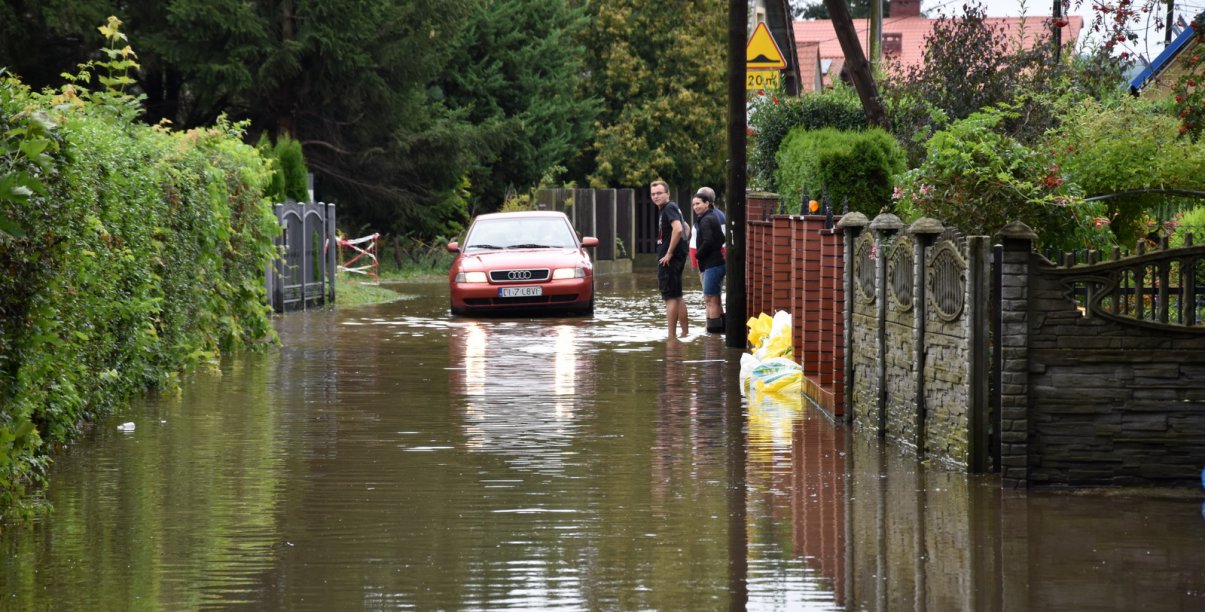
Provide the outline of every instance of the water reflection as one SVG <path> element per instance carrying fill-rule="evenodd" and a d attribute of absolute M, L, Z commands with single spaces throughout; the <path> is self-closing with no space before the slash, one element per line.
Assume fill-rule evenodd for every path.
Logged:
<path fill-rule="evenodd" d="M 588 402 L 592 377 L 582 372 L 591 368 L 591 351 L 583 351 L 578 336 L 578 324 L 523 325 L 505 321 L 467 321 L 449 330 L 448 343 L 450 365 L 448 369 L 449 386 L 453 394 L 463 399 L 464 448 L 505 456 L 515 465 L 539 471 L 559 471 L 572 453 L 565 450 L 578 428 L 575 422 L 578 402 Z"/>
<path fill-rule="evenodd" d="M 427 609 L 902 610 L 1201 609 L 1205 592 L 1205 529 L 1199 495 L 1168 499 L 1088 497 L 1001 491 L 995 479 L 969 478 L 858 438 L 799 403 L 780 400 L 746 404 L 735 387 L 739 354 L 708 335 L 666 343 L 660 302 L 649 283 L 602 288 L 595 319 L 489 320 L 447 319 L 445 290 L 416 287 L 417 300 L 369 309 L 295 314 L 277 321 L 284 344 L 280 353 L 226 362 L 220 375 L 199 375 L 178 394 L 155 397 L 113 420 L 139 423 L 128 435 L 107 423 L 57 461 L 49 495 L 58 512 L 31 529 L 6 529 L 0 536 L 0 610 L 169 610 L 235 607 L 262 610 Z"/>

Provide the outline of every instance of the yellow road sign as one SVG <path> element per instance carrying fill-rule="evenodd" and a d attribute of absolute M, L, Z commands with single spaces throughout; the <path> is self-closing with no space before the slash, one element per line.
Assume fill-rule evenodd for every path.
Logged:
<path fill-rule="evenodd" d="M 747 44 L 746 53 L 747 70 L 781 70 L 786 68 L 787 64 L 778 46 L 766 27 L 765 22 L 760 22 L 756 27 Z"/>
<path fill-rule="evenodd" d="M 777 88 L 780 84 L 781 72 L 776 70 L 747 70 L 746 81 L 746 90 L 764 90 Z"/>

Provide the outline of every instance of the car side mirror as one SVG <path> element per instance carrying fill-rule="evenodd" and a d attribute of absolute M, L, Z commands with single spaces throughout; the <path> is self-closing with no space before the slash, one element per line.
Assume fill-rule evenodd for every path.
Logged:
<path fill-rule="evenodd" d="M 452 253 L 458 253 L 460 250 L 459 246 L 457 242 L 449 242 L 447 245 L 447 250 Z"/>
<path fill-rule="evenodd" d="M 595 237 L 587 236 L 582 239 L 582 246 L 587 248 L 592 247 L 597 247 L 599 244 L 599 240 Z"/>

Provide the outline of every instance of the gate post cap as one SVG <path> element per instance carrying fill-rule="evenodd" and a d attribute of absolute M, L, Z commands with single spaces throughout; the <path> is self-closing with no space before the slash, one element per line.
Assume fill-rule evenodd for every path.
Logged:
<path fill-rule="evenodd" d="M 884 213 L 876 216 L 869 226 L 871 230 L 882 233 L 895 232 L 903 228 L 904 224 L 896 215 L 889 213 Z"/>
<path fill-rule="evenodd" d="M 1035 241 L 1038 239 L 1038 235 L 1027 225 L 1020 221 L 1013 221 L 1001 228 L 997 233 L 1000 238 L 1008 240 Z"/>
<path fill-rule="evenodd" d="M 852 212 L 843 215 L 837 223 L 837 228 L 861 228 L 870 224 L 869 220 L 863 213 L 857 212 Z"/>
<path fill-rule="evenodd" d="M 913 222 L 908 228 L 907 232 L 914 235 L 923 236 L 935 236 L 941 234 L 945 229 L 944 225 L 938 220 L 928 217 L 923 217 Z"/>

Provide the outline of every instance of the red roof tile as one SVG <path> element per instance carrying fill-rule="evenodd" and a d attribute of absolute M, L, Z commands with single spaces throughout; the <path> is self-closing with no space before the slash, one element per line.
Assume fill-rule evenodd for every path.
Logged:
<path fill-rule="evenodd" d="M 901 50 L 897 58 L 900 68 L 922 65 L 926 37 L 930 35 L 937 20 L 923 17 L 885 18 L 883 30 L 885 35 L 898 33 L 901 37 Z M 799 64 L 802 69 L 810 58 L 804 56 L 804 49 L 812 43 L 819 44 L 819 58 L 832 60 L 837 71 L 844 62 L 844 56 L 830 20 L 811 20 L 807 21 L 795 21 L 793 25 L 796 44 L 799 51 Z M 1039 41 L 1047 41 L 1046 16 L 1029 16 L 1024 18 L 1016 17 L 989 17 L 984 20 L 993 27 L 1002 28 L 1009 39 L 1015 39 L 1024 26 L 1024 43 L 1028 49 Z M 1062 29 L 1063 42 L 1077 40 L 1083 25 L 1083 17 L 1070 15 L 1068 25 Z M 853 19 L 854 25 L 865 51 L 868 26 L 868 19 Z M 804 90 L 808 90 L 808 80 L 803 78 Z M 828 85 L 831 76 L 826 73 L 824 80 Z M 837 73 L 830 69 L 830 73 L 835 77 Z"/>

